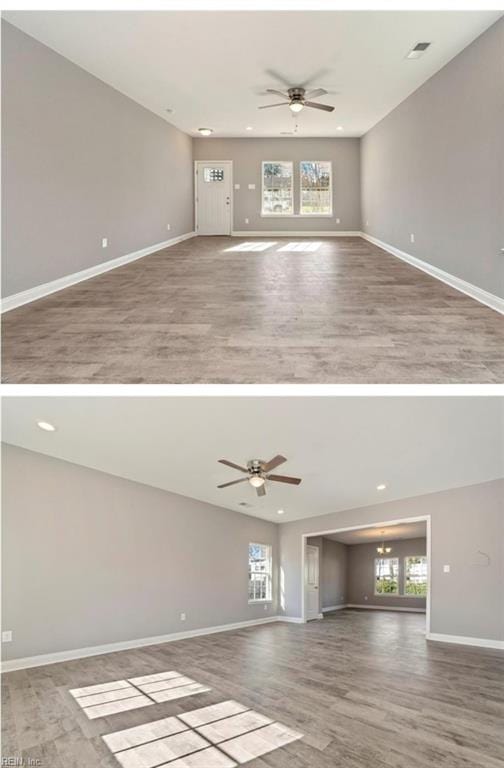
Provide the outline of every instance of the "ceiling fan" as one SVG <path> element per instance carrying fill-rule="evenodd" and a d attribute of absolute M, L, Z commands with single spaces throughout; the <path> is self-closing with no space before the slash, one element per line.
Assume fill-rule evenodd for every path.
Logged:
<path fill-rule="evenodd" d="M 301 479 L 282 475 L 270 474 L 271 470 L 286 462 L 286 458 L 278 454 L 268 462 L 258 459 L 248 460 L 246 468 L 224 459 L 217 460 L 221 463 L 246 474 L 248 476 L 234 481 L 229 482 L 216 486 L 219 488 L 223 488 L 247 481 L 255 488 L 258 496 L 262 496 L 266 495 L 265 484 L 266 480 L 297 485 L 301 484 Z"/>
<path fill-rule="evenodd" d="M 301 87 L 289 87 L 287 93 L 274 89 L 266 89 L 267 93 L 274 94 L 283 98 L 283 102 L 267 105 L 259 106 L 258 109 L 263 109 L 288 105 L 293 113 L 299 112 L 305 107 L 318 109 L 330 112 L 334 111 L 334 107 L 332 106 L 308 100 L 314 98 L 324 95 L 328 93 L 325 89 L 321 88 L 316 89 L 306 92 L 305 88 Z"/>

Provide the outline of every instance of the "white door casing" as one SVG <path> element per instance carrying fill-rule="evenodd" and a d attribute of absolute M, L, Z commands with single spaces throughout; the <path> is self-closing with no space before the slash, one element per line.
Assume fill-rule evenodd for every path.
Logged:
<path fill-rule="evenodd" d="M 199 235 L 230 235 L 232 228 L 232 161 L 195 161 L 195 208 L 196 230 Z"/>
<path fill-rule="evenodd" d="M 307 620 L 319 618 L 320 613 L 319 606 L 319 547 L 306 544 L 305 577 L 306 601 L 307 609 L 306 616 Z"/>

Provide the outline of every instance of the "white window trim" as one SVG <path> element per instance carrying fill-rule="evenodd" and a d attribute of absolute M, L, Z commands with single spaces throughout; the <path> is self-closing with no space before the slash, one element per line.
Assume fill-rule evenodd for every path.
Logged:
<path fill-rule="evenodd" d="M 261 216 L 264 217 L 278 218 L 293 217 L 297 215 L 294 212 L 294 165 L 293 161 L 285 160 L 273 160 L 269 161 L 262 161 L 261 168 Z M 267 164 L 281 164 L 289 165 L 291 169 L 291 201 L 292 213 L 264 213 L 264 166 Z"/>
<path fill-rule="evenodd" d="M 403 556 L 403 594 L 400 596 L 410 599 L 426 599 L 426 595 L 406 594 L 406 577 L 407 573 L 406 564 L 407 559 L 411 557 L 418 558 L 424 558 L 427 562 L 427 573 L 426 578 L 428 587 L 428 564 L 427 555 L 412 554 Z"/>
<path fill-rule="evenodd" d="M 299 170 L 298 168 L 299 176 L 299 216 L 305 218 L 313 218 L 320 217 L 329 218 L 333 217 L 333 172 L 332 161 L 328 160 L 301 160 L 299 163 Z M 320 163 L 329 164 L 330 170 L 330 183 L 329 187 L 330 199 L 330 212 L 326 214 L 314 213 L 316 214 L 302 213 L 302 196 L 301 173 L 301 167 L 302 163 Z"/>
<path fill-rule="evenodd" d="M 247 556 L 249 557 L 250 546 L 267 547 L 269 551 L 269 583 L 271 596 L 263 599 L 263 598 L 248 599 L 248 604 L 258 604 L 273 603 L 273 548 L 271 544 L 255 542 L 249 542 L 247 550 Z M 250 573 L 248 560 L 247 562 L 247 577 Z M 247 588 L 248 590 L 248 583 Z"/>
<path fill-rule="evenodd" d="M 373 572 L 374 590 L 374 596 L 383 597 L 402 597 L 401 593 L 400 564 L 400 556 L 379 556 L 374 558 L 373 564 L 374 568 Z M 385 593 L 376 591 L 376 561 L 384 559 L 392 559 L 397 560 L 398 567 L 397 570 L 397 592 L 393 592 Z"/>

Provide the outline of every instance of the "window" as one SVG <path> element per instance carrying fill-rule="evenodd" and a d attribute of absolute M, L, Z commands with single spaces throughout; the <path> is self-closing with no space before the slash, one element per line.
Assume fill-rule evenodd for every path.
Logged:
<path fill-rule="evenodd" d="M 399 562 L 398 558 L 375 558 L 375 595 L 388 594 L 399 594 Z"/>
<path fill-rule="evenodd" d="M 300 213 L 303 215 L 332 215 L 332 185 L 331 162 L 327 161 L 302 161 L 300 164 Z"/>
<path fill-rule="evenodd" d="M 427 593 L 427 558 L 423 556 L 409 556 L 404 559 L 405 587 L 404 592 L 405 596 L 418 597 L 425 597 Z"/>
<path fill-rule="evenodd" d="M 262 215 L 293 215 L 293 166 L 292 162 L 286 162 L 266 161 L 262 163 Z"/>
<path fill-rule="evenodd" d="M 224 169 L 220 168 L 210 168 L 206 167 L 204 170 L 204 182 L 219 182 L 224 180 Z"/>
<path fill-rule="evenodd" d="M 271 601 L 272 597 L 272 561 L 271 546 L 262 544 L 249 543 L 248 589 L 248 596 L 249 602 L 264 601 Z"/>

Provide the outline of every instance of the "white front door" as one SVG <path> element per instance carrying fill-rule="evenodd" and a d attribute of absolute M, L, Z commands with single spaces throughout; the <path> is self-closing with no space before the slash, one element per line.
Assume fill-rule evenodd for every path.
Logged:
<path fill-rule="evenodd" d="M 319 550 L 318 546 L 306 545 L 305 570 L 305 584 L 306 606 L 306 616 L 307 620 L 319 618 L 320 611 L 319 608 Z"/>
<path fill-rule="evenodd" d="M 196 230 L 199 235 L 231 235 L 232 211 L 231 187 L 232 181 L 232 161 L 214 162 L 197 161 L 196 166 L 196 182 L 195 186 L 196 200 Z"/>

